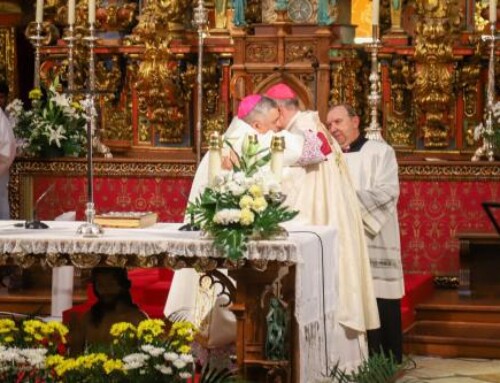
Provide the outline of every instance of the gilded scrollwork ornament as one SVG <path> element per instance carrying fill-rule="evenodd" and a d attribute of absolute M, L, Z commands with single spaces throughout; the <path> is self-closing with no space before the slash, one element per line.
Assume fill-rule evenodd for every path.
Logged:
<path fill-rule="evenodd" d="M 402 57 L 395 57 L 392 62 L 389 68 L 389 74 L 391 93 L 391 107 L 386 110 L 387 115 L 386 120 L 386 140 L 395 147 L 414 148 L 415 126 L 415 116 L 412 107 L 412 91 L 414 83 L 414 67 L 409 61 Z"/>
<path fill-rule="evenodd" d="M 83 269 L 88 269 L 93 268 L 97 266 L 101 263 L 102 258 L 103 257 L 99 254 L 74 253 L 69 255 L 71 262 L 75 267 Z"/>
<path fill-rule="evenodd" d="M 338 59 L 333 62 L 331 70 L 331 82 L 329 98 L 329 105 L 335 105 L 345 103 L 352 105 L 358 112 L 363 114 L 364 100 L 368 97 L 364 93 L 365 89 L 369 89 L 367 76 L 359 52 L 352 50 L 348 51 L 338 51 Z"/>
<path fill-rule="evenodd" d="M 415 77 L 414 101 L 417 107 L 417 118 L 422 119 L 423 125 L 419 133 L 423 141 L 423 146 L 428 149 L 445 148 L 449 147 L 451 138 L 455 132 L 451 129 L 453 121 L 453 91 L 454 87 L 453 60 L 453 43 L 459 30 L 460 18 L 458 4 L 447 0 L 416 0 L 416 11 L 417 15 L 415 57 L 417 70 Z"/>

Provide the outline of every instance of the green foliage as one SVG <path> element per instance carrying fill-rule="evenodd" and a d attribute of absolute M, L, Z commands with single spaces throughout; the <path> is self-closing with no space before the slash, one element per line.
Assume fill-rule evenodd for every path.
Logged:
<path fill-rule="evenodd" d="M 32 110 L 25 110 L 22 102 L 18 99 L 9 104 L 6 109 L 15 122 L 14 131 L 15 136 L 23 142 L 22 149 L 28 156 L 44 156 L 54 153 L 62 155 L 77 156 L 85 154 L 87 139 L 86 125 L 87 121 L 85 112 L 81 104 L 74 102 L 67 96 L 56 91 L 59 85 L 57 79 L 45 92 L 45 97 L 39 88 L 34 89 L 29 93 L 32 100 Z"/>
<path fill-rule="evenodd" d="M 328 378 L 331 383 L 391 383 L 395 381 L 396 376 L 409 365 L 409 360 L 405 360 L 402 364 L 397 363 L 392 354 L 387 356 L 382 352 L 372 356 L 366 360 L 354 371 L 350 373 L 346 373 L 345 370 L 339 369 L 339 362 L 331 369 Z"/>

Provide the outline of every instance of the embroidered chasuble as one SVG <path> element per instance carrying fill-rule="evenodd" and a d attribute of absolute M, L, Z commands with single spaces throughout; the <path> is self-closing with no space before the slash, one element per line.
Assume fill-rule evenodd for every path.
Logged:
<path fill-rule="evenodd" d="M 360 145 L 352 145 L 351 150 L 345 155 L 357 193 L 360 203 L 363 222 L 367 236 L 368 247 L 376 297 L 386 299 L 400 299 L 404 294 L 404 286 L 400 247 L 400 236 L 397 212 L 397 205 L 399 194 L 398 169 L 394 151 L 389 145 L 371 140 L 363 140 Z"/>

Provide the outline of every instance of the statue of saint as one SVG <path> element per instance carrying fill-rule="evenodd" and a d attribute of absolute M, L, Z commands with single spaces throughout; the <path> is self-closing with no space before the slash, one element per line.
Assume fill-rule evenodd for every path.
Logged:
<path fill-rule="evenodd" d="M 76 318 L 72 318 L 70 325 L 70 351 L 71 355 L 78 355 L 89 346 L 112 343 L 112 338 L 110 332 L 112 325 L 119 322 L 129 322 L 136 326 L 143 320 L 147 319 L 146 314 L 141 311 L 133 302 L 130 292 L 130 281 L 128 278 L 126 269 L 120 268 L 103 267 L 92 269 L 92 280 L 94 293 L 97 298 L 97 302 L 80 319 Z"/>
<path fill-rule="evenodd" d="M 233 0 L 234 13 L 233 16 L 233 24 L 238 27 L 241 27 L 247 25 L 246 21 L 245 20 L 245 14 L 246 4 L 247 6 L 246 0 Z"/>
<path fill-rule="evenodd" d="M 215 0 L 215 29 L 226 29 L 227 27 L 227 15 L 226 17 L 227 4 L 228 0 Z"/>
<path fill-rule="evenodd" d="M 337 0 L 318 0 L 317 21 L 319 25 L 328 25 L 332 24 L 335 20 L 331 17 L 332 10 L 331 8 L 335 7 L 337 3 Z"/>

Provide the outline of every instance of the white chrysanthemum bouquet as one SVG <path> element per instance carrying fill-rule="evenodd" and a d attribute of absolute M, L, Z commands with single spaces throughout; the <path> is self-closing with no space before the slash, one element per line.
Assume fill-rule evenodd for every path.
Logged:
<path fill-rule="evenodd" d="M 32 101 L 32 109 L 25 111 L 22 100 L 16 99 L 6 107 L 7 112 L 14 122 L 14 134 L 22 143 L 22 152 L 29 156 L 38 156 L 42 157 L 53 156 L 79 156 L 85 154 L 86 150 L 87 136 L 86 130 L 87 116 L 81 103 L 73 102 L 68 96 L 57 92 L 58 82 L 57 80 L 46 90 L 45 98 L 40 88 L 36 88 L 31 91 L 29 96 Z"/>
<path fill-rule="evenodd" d="M 247 243 L 250 237 L 262 239 L 270 238 L 284 231 L 278 224 L 294 218 L 298 213 L 283 205 L 284 199 L 279 183 L 267 165 L 271 157 L 267 149 L 260 150 L 258 143 L 244 145 L 242 155 L 238 156 L 231 171 L 223 171 L 215 177 L 213 185 L 206 187 L 201 195 L 192 203 L 188 207 L 188 212 L 193 218 L 194 224 L 214 239 L 214 245 L 225 253 L 228 258 L 235 260 L 242 258 L 247 248 Z"/>

